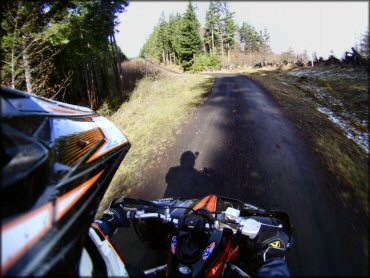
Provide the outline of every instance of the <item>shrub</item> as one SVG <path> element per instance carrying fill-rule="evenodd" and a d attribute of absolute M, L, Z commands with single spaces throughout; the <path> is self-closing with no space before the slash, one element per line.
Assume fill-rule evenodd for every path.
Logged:
<path fill-rule="evenodd" d="M 192 66 L 191 70 L 194 72 L 198 72 L 206 70 L 220 69 L 220 57 L 217 55 L 215 55 L 211 56 L 207 54 L 202 54 L 196 58 L 193 65 Z"/>

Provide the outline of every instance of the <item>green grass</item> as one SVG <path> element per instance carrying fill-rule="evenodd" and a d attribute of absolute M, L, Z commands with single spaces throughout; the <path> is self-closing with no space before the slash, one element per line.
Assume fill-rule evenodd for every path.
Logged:
<path fill-rule="evenodd" d="M 330 107 L 333 109 L 345 109 L 348 113 L 358 114 L 360 119 L 368 114 L 368 92 L 364 88 L 364 83 L 359 84 L 357 79 L 352 80 L 343 78 L 340 84 L 335 79 L 304 76 L 292 76 L 283 71 L 267 70 L 254 70 L 245 74 L 258 82 L 274 95 L 276 100 L 280 103 L 295 125 L 305 137 L 326 167 L 331 173 L 343 186 L 339 188 L 333 188 L 333 194 L 342 201 L 344 205 L 348 205 L 350 201 L 356 200 L 360 208 L 368 213 L 368 195 L 369 187 L 368 156 L 364 150 L 362 149 L 351 140 L 345 137 L 341 129 L 333 123 L 323 114 L 317 111 L 316 107 L 317 101 L 313 98 L 309 88 L 309 82 L 314 82 L 319 86 L 326 89 L 330 96 L 338 98 L 345 103 L 344 107 Z M 360 104 L 360 110 L 355 103 L 358 98 L 364 100 Z M 358 128 L 364 128 L 368 133 L 368 128 L 363 126 Z M 311 97 L 309 101 L 306 97 Z M 301 86 L 303 82 L 305 86 Z"/>
<path fill-rule="evenodd" d="M 122 104 L 118 111 L 111 116 L 110 120 L 127 135 L 132 146 L 130 150 L 113 179 L 108 189 L 100 206 L 100 212 L 105 207 L 112 197 L 127 194 L 137 185 L 147 169 L 156 164 L 158 159 L 161 154 L 165 153 L 169 146 L 173 144 L 176 134 L 180 133 L 182 127 L 193 110 L 204 102 L 213 87 L 215 79 L 211 77 L 191 75 L 186 75 L 182 76 L 163 76 L 155 80 L 149 78 L 140 80 L 136 88 L 132 93 L 129 101 Z"/>

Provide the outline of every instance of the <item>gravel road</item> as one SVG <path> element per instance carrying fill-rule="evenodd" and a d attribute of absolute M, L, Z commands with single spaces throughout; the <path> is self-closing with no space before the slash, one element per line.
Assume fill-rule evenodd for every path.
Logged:
<path fill-rule="evenodd" d="M 176 143 L 163 156 L 155 169 L 150 169 L 142 186 L 133 190 L 129 197 L 148 199 L 176 196 L 187 198 L 197 197 L 213 193 L 235 198 L 266 208 L 280 208 L 288 213 L 294 226 L 294 247 L 287 256 L 287 261 L 293 275 L 367 275 L 368 269 L 367 254 L 361 236 L 366 238 L 367 224 L 351 216 L 351 211 L 346 208 L 332 196 L 331 190 L 336 190 L 332 180 L 308 146 L 303 136 L 295 128 L 271 95 L 245 76 L 222 74 L 214 74 L 217 78 L 212 93 L 204 105 L 197 109 L 176 138 Z M 138 251 L 142 245 L 134 240 L 135 236 L 130 232 L 119 231 L 113 241 L 122 246 L 121 253 L 126 256 L 129 267 L 134 264 L 140 263 L 145 265 L 152 253 L 143 255 Z"/>

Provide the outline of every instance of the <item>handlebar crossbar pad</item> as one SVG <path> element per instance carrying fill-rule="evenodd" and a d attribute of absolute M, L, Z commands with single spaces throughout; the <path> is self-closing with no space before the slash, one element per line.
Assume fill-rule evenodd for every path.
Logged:
<path fill-rule="evenodd" d="M 118 202 L 126 204 L 142 205 L 151 206 L 156 205 L 152 202 L 140 199 L 136 199 L 125 197 L 120 197 L 116 199 L 112 202 Z"/>

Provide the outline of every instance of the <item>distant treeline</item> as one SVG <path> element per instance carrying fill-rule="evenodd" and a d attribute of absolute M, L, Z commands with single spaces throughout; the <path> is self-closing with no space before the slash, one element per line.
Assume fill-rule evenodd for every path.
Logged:
<path fill-rule="evenodd" d="M 117 45 L 115 37 L 115 27 L 118 23 L 117 16 L 125 10 L 129 2 L 125 0 L 37 0 L 33 1 L 7 0 L 1 2 L 2 19 L 1 26 L 1 84 L 10 87 L 23 90 L 43 96 L 72 103 L 87 105 L 94 109 L 98 108 L 104 99 L 114 94 L 122 93 L 122 77 L 121 62 L 125 57 Z"/>
<path fill-rule="evenodd" d="M 247 66 L 284 65 L 291 64 L 304 65 L 311 64 L 336 64 L 341 63 L 347 65 L 368 65 L 369 57 L 369 49 L 368 32 L 366 32 L 359 45 L 355 46 L 341 61 L 332 54 L 326 63 L 322 57 L 317 58 L 315 53 L 309 54 L 305 51 L 296 54 L 292 47 L 280 54 L 272 53 L 270 45 L 270 37 L 268 30 L 258 31 L 251 25 L 244 21 L 239 27 L 234 20 L 234 13 L 230 12 L 227 1 L 210 1 L 206 16 L 205 26 L 201 27 L 194 10 L 194 6 L 189 2 L 186 12 L 182 15 L 178 14 L 171 14 L 167 19 L 163 13 L 158 24 L 154 29 L 141 50 L 140 57 L 156 60 L 161 63 L 181 65 L 185 70 L 199 71 L 203 70 Z"/>
<path fill-rule="evenodd" d="M 179 14 L 171 15 L 166 19 L 164 14 L 141 50 L 140 56 L 144 58 L 153 58 L 166 64 L 175 64 L 183 66 L 185 70 L 193 69 L 201 70 L 208 66 L 213 67 L 219 66 L 221 57 L 227 57 L 230 63 L 231 52 L 236 49 L 246 52 L 250 51 L 267 52 L 270 50 L 269 43 L 269 35 L 266 29 L 263 31 L 257 32 L 254 27 L 244 21 L 242 26 L 238 27 L 233 19 L 234 13 L 230 12 L 226 1 L 211 1 L 208 9 L 206 13 L 206 26 L 202 28 L 196 16 L 194 6 L 189 2 L 186 12 L 182 15 Z"/>

